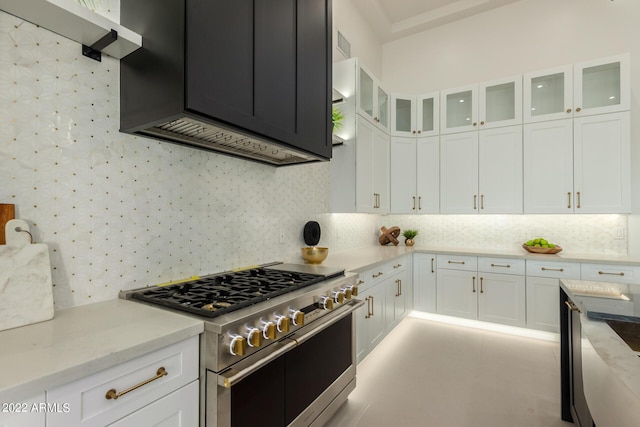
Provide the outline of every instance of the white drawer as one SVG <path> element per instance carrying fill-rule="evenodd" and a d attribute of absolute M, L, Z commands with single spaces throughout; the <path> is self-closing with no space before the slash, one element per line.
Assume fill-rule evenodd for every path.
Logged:
<path fill-rule="evenodd" d="M 395 274 L 403 271 L 407 269 L 409 262 L 407 257 L 404 257 L 396 259 L 389 263 L 390 268 L 389 270 L 389 274 Z"/>
<path fill-rule="evenodd" d="M 69 407 L 69 412 L 49 412 L 46 417 L 47 427 L 94 426 L 105 426 L 159 399 L 198 378 L 199 340 L 196 336 L 86 377 L 60 387 L 47 391 L 47 404 L 65 405 Z M 106 399 L 107 392 L 112 389 L 117 392 L 121 392 L 157 376 L 158 371 L 162 366 L 167 374 L 115 399 Z"/>
<path fill-rule="evenodd" d="M 591 264 L 583 263 L 581 266 L 581 276 L 582 280 L 636 284 L 640 284 L 640 267 L 636 266 L 615 265 L 605 264 Z"/>
<path fill-rule="evenodd" d="M 503 274 L 525 275 L 525 260 L 521 259 L 505 258 L 478 257 L 478 272 L 487 272 Z"/>
<path fill-rule="evenodd" d="M 581 275 L 580 270 L 580 263 L 576 263 L 557 261 L 548 261 L 526 260 L 526 276 L 545 277 L 564 279 L 580 279 Z"/>
<path fill-rule="evenodd" d="M 477 256 L 462 256 L 446 254 L 437 254 L 437 269 L 450 269 L 470 271 L 477 271 Z"/>

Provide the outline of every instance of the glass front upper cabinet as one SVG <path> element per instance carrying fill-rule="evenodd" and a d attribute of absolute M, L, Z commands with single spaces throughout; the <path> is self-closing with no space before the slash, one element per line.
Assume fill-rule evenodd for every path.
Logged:
<path fill-rule="evenodd" d="M 502 79 L 481 83 L 479 86 L 479 129 L 491 128 L 515 125 L 522 123 L 522 75 L 518 75 Z"/>
<path fill-rule="evenodd" d="M 434 92 L 415 96 L 409 95 L 393 94 L 392 98 L 391 121 L 391 134 L 394 136 L 409 137 L 422 137 L 439 135 L 439 92 Z"/>
<path fill-rule="evenodd" d="M 363 66 L 359 66 L 357 88 L 357 110 L 359 114 L 381 129 L 387 132 L 389 131 L 390 121 L 389 113 L 390 109 L 390 97 L 386 91 L 381 87 L 380 83 L 372 73 Z"/>
<path fill-rule="evenodd" d="M 537 72 L 524 74 L 524 118 L 527 123 L 630 110 L 630 77 L 629 54 L 616 56 Z"/>
<path fill-rule="evenodd" d="M 446 90 L 441 92 L 442 107 L 441 110 L 441 134 L 451 133 L 469 131 L 478 129 L 478 114 L 477 85 Z"/>

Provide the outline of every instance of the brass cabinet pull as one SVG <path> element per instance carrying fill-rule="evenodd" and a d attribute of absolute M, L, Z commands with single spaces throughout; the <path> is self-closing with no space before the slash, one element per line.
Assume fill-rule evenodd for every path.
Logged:
<path fill-rule="evenodd" d="M 418 209 L 421 210 L 421 196 L 419 196 L 418 199 Z"/>
<path fill-rule="evenodd" d="M 576 193 L 577 199 L 576 203 L 576 208 L 581 208 L 581 193 L 579 192 Z"/>
<path fill-rule="evenodd" d="M 397 286 L 397 291 L 395 295 L 395 297 L 397 297 L 401 295 L 400 290 L 400 280 L 398 279 L 395 281 Z"/>
<path fill-rule="evenodd" d="M 474 275 L 472 278 L 472 292 L 474 293 L 476 292 L 475 283 L 476 278 Z"/>
<path fill-rule="evenodd" d="M 564 301 L 564 303 L 568 306 L 571 311 L 575 311 L 579 313 L 581 313 L 581 311 L 573 302 L 569 301 Z"/>
<path fill-rule="evenodd" d="M 473 205 L 473 209 L 476 210 L 477 208 L 477 195 L 474 195 L 473 198 L 474 198 Z"/>
<path fill-rule="evenodd" d="M 480 277 L 480 293 L 481 293 L 485 292 L 483 290 L 483 277 Z"/>
<path fill-rule="evenodd" d="M 435 259 L 433 258 L 431 258 L 431 271 L 432 273 L 436 272 L 434 270 L 434 263 Z"/>
<path fill-rule="evenodd" d="M 562 268 L 557 269 L 551 268 L 549 268 L 541 267 L 541 270 L 544 271 L 555 271 L 562 272 L 565 270 Z"/>
<path fill-rule="evenodd" d="M 397 264 L 392 267 L 395 269 L 402 267 L 402 264 Z"/>
<path fill-rule="evenodd" d="M 412 210 L 415 210 L 416 208 L 416 198 L 417 197 L 413 196 L 413 206 Z"/>
<path fill-rule="evenodd" d="M 139 388 L 147 384 L 163 377 L 164 376 L 168 375 L 168 373 L 163 366 L 157 369 L 156 376 L 155 376 L 144 381 L 123 391 L 119 392 L 118 393 L 115 389 L 111 389 L 107 391 L 105 397 L 108 401 L 112 399 L 115 400 L 122 396 Z"/>
<path fill-rule="evenodd" d="M 398 279 L 399 285 L 399 296 L 403 295 L 402 294 L 402 283 L 401 279 Z"/>
<path fill-rule="evenodd" d="M 361 285 L 365 283 L 363 280 L 359 279 L 357 283 L 356 282 L 356 286 Z"/>
<path fill-rule="evenodd" d="M 481 121 L 480 124 L 483 125 L 486 123 L 483 121 Z"/>
<path fill-rule="evenodd" d="M 512 267 L 508 264 L 504 265 L 499 264 L 495 264 L 491 263 L 491 267 L 498 267 L 509 268 Z"/>
<path fill-rule="evenodd" d="M 570 108 L 569 108 L 565 111 L 568 113 L 569 113 L 573 110 Z"/>
<path fill-rule="evenodd" d="M 598 274 L 601 275 L 615 275 L 624 276 L 624 272 L 614 273 L 608 272 L 598 271 Z"/>
<path fill-rule="evenodd" d="M 365 300 L 367 303 L 367 314 L 365 315 L 365 319 L 367 319 L 371 317 L 370 312 L 370 301 L 369 303 L 370 297 L 366 297 Z"/>
<path fill-rule="evenodd" d="M 576 109 L 576 112 L 580 112 L 581 110 L 580 106 L 579 108 L 578 106 Z"/>
<path fill-rule="evenodd" d="M 374 309 L 373 311 L 374 306 L 373 301 L 374 303 L 374 297 L 372 296 L 370 296 L 371 308 L 371 312 L 370 316 L 374 316 Z"/>
<path fill-rule="evenodd" d="M 480 198 L 480 209 L 484 209 L 484 195 L 481 195 Z"/>
<path fill-rule="evenodd" d="M 571 208 L 571 192 L 567 192 L 568 198 L 568 206 L 566 207 Z"/>
<path fill-rule="evenodd" d="M 382 273 L 384 272 L 379 272 L 376 274 L 372 274 L 372 277 L 375 278 L 379 277 L 384 274 Z"/>
<path fill-rule="evenodd" d="M 450 264 L 460 264 L 464 265 L 465 263 L 465 261 L 454 261 L 448 260 L 447 262 Z"/>
<path fill-rule="evenodd" d="M 474 127 L 477 126 L 477 122 L 473 122 L 473 125 Z"/>

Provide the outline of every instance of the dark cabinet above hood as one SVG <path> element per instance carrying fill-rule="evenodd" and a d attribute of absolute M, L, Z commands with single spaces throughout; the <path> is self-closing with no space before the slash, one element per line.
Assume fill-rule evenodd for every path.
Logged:
<path fill-rule="evenodd" d="M 143 47 L 121 60 L 121 131 L 251 159 L 277 166 L 329 160 L 331 156 L 331 0 L 121 0 L 121 24 L 143 35 Z"/>

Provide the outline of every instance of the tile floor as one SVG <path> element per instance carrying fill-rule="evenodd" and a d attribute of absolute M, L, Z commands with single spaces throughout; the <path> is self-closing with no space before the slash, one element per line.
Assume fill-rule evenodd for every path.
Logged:
<path fill-rule="evenodd" d="M 441 427 L 566 427 L 574 425 L 561 421 L 560 414 L 559 343 L 469 328 L 416 318 L 408 317 L 358 366 L 356 390 L 326 426 L 331 427 L 418 426 Z"/>

